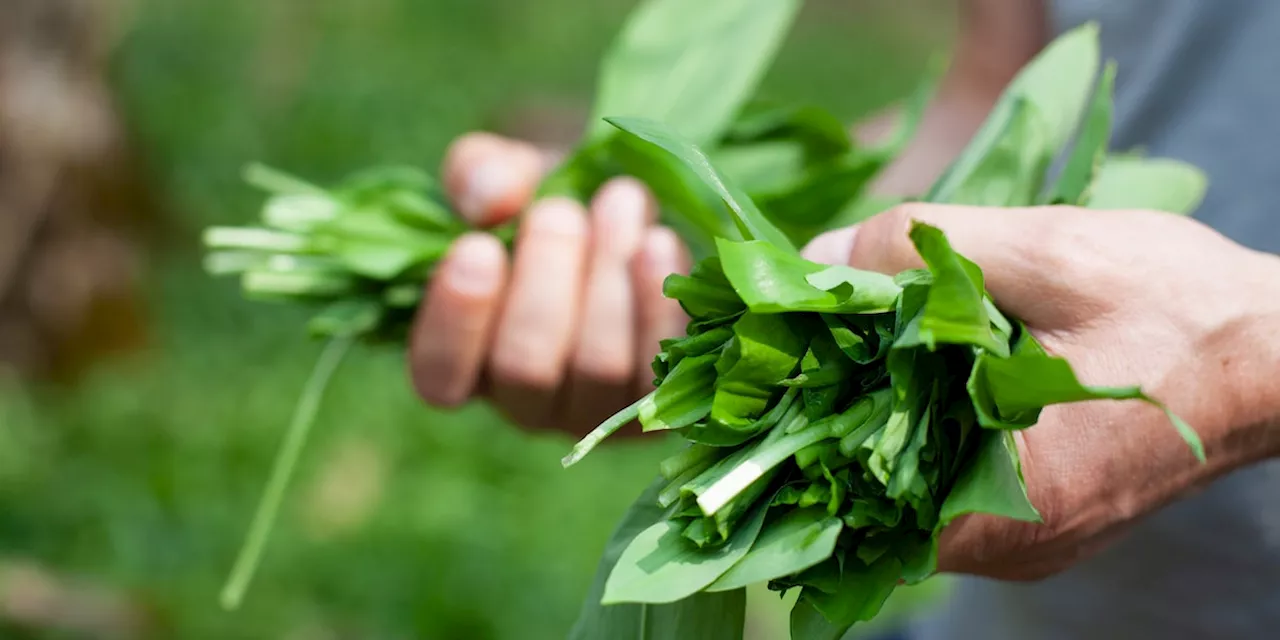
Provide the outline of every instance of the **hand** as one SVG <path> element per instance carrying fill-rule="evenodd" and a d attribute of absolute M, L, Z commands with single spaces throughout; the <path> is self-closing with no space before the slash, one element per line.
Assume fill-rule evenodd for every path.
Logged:
<path fill-rule="evenodd" d="M 588 207 L 567 199 L 550 198 L 530 203 L 549 161 L 532 146 L 486 134 L 471 134 L 456 141 L 448 152 L 443 172 L 445 187 L 459 212 L 476 226 L 494 226 L 522 214 L 511 261 L 500 242 L 489 233 L 474 232 L 458 239 L 435 273 L 412 330 L 410 350 L 411 373 L 419 394 L 430 404 L 454 407 L 482 394 L 522 426 L 559 428 L 582 435 L 653 387 L 650 364 L 661 339 L 682 334 L 687 319 L 678 304 L 661 296 L 662 281 L 669 273 L 686 271 L 688 261 L 680 240 L 671 230 L 654 224 L 656 206 L 644 186 L 632 179 L 615 179 L 602 187 Z"/>
<path fill-rule="evenodd" d="M 1280 395 L 1274 334 L 1280 326 L 1280 260 L 1242 248 L 1194 220 L 1149 211 L 1097 211 L 1060 207 L 1001 209 L 916 204 L 893 209 L 856 227 L 820 236 L 806 250 L 811 260 L 851 262 L 854 266 L 890 273 L 923 265 L 906 235 L 913 218 L 942 228 L 958 251 L 982 266 L 989 290 L 999 307 L 1024 322 L 1050 352 L 1068 359 L 1084 384 L 1127 385 L 1138 383 L 1195 427 L 1205 441 L 1208 464 L 1199 464 L 1159 410 L 1138 402 L 1100 401 L 1049 407 L 1034 427 L 1016 434 L 1030 499 L 1044 517 L 1039 525 L 986 516 L 959 519 L 944 531 L 940 545 L 939 570 L 1018 580 L 1045 578 L 1100 550 L 1140 517 L 1236 468 L 1277 454 L 1280 442 L 1276 419 Z"/>

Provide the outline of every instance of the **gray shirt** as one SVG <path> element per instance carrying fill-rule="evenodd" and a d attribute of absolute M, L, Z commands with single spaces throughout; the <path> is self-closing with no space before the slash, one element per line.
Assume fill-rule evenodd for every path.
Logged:
<path fill-rule="evenodd" d="M 1035 585 L 964 579 L 945 609 L 917 624 L 912 640 L 1201 639 L 1280 638 L 1280 464 L 1270 463 L 1235 472 L 1198 495 L 1175 504 L 1143 522 L 1132 534 L 1102 555 Z M 1180 158 L 1206 169 L 1211 188 L 1197 217 L 1239 242 L 1263 251 L 1280 252 L 1280 45 L 1280 0 L 1054 0 L 1052 14 L 1058 33 L 1092 19 L 1101 24 L 1104 55 L 1118 61 L 1115 149 L 1146 148 L 1152 155 Z"/>

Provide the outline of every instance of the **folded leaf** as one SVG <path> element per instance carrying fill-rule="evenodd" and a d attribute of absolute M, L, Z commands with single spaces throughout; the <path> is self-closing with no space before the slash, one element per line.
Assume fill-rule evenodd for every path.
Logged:
<path fill-rule="evenodd" d="M 705 590 L 714 592 L 735 589 L 801 572 L 827 559 L 832 553 L 843 525 L 840 519 L 829 516 L 824 508 L 793 510 L 766 525 L 748 554 Z"/>
<path fill-rule="evenodd" d="M 620 557 L 607 580 L 601 602 L 606 605 L 625 602 L 670 603 L 692 595 L 714 582 L 747 554 L 763 526 L 766 509 L 762 504 L 749 515 L 725 544 L 714 548 L 699 548 L 682 535 L 683 526 L 672 520 L 657 522 L 637 535 Z"/>

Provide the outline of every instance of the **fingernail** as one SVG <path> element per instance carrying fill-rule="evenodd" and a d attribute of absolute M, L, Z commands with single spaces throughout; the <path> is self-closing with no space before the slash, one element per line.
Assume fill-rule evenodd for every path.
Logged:
<path fill-rule="evenodd" d="M 467 176 L 457 202 L 459 213 L 471 223 L 476 224 L 483 223 L 489 215 L 489 212 L 516 188 L 518 179 L 507 162 L 500 158 L 494 158 L 481 162 Z"/>
<path fill-rule="evenodd" d="M 805 259 L 823 264 L 842 265 L 849 264 L 857 232 L 857 226 L 849 227 L 823 233 L 812 240 L 802 251 L 802 255 Z"/>
<path fill-rule="evenodd" d="M 679 238 L 673 231 L 664 227 L 658 227 L 649 230 L 646 240 L 643 253 L 645 261 L 644 267 L 651 275 L 662 278 L 681 268 L 681 247 Z"/>
<path fill-rule="evenodd" d="M 449 287 L 462 294 L 475 295 L 486 295 L 495 290 L 500 284 L 503 257 L 501 245 L 489 238 L 475 234 L 467 234 L 456 240 L 445 268 L 447 283 Z"/>

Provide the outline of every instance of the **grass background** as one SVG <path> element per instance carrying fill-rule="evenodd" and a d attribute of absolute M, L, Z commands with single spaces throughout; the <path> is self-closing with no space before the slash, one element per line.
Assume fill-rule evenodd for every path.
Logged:
<path fill-rule="evenodd" d="M 573 121 L 590 99 L 596 62 L 633 3 L 629 0 L 258 0 L 137 0 L 129 32 L 114 55 L 111 81 L 146 163 L 148 179 L 183 230 L 180 245 L 151 261 L 146 282 L 155 330 L 146 352 L 107 363 L 73 390 L 9 389 L 0 400 L 0 547 L 4 556 L 103 583 L 144 603 L 156 618 L 158 639 L 339 638 L 539 639 L 563 637 L 576 613 L 606 536 L 672 442 L 659 440 L 608 447 L 569 472 L 558 467 L 569 440 L 556 435 L 521 433 L 482 405 L 446 414 L 422 407 L 409 391 L 401 352 L 359 351 L 348 360 L 330 392 L 262 569 L 243 610 L 231 615 L 218 609 L 217 598 L 299 389 L 319 349 L 300 332 L 301 316 L 292 310 L 242 302 L 233 282 L 211 281 L 199 273 L 194 235 L 203 224 L 244 222 L 254 216 L 261 198 L 238 179 L 243 164 L 257 159 L 322 182 L 374 163 L 405 162 L 433 168 L 450 138 L 470 129 L 509 129 L 551 112 Z M 930 55 L 946 46 L 949 16 L 933 2 L 811 0 L 765 84 L 766 93 L 819 103 L 851 121 L 907 93 Z M 769 594 L 753 594 L 752 637 L 781 637 L 786 607 Z M 18 638 L 82 637 L 20 627 L 0 622 L 0 636 Z"/>

